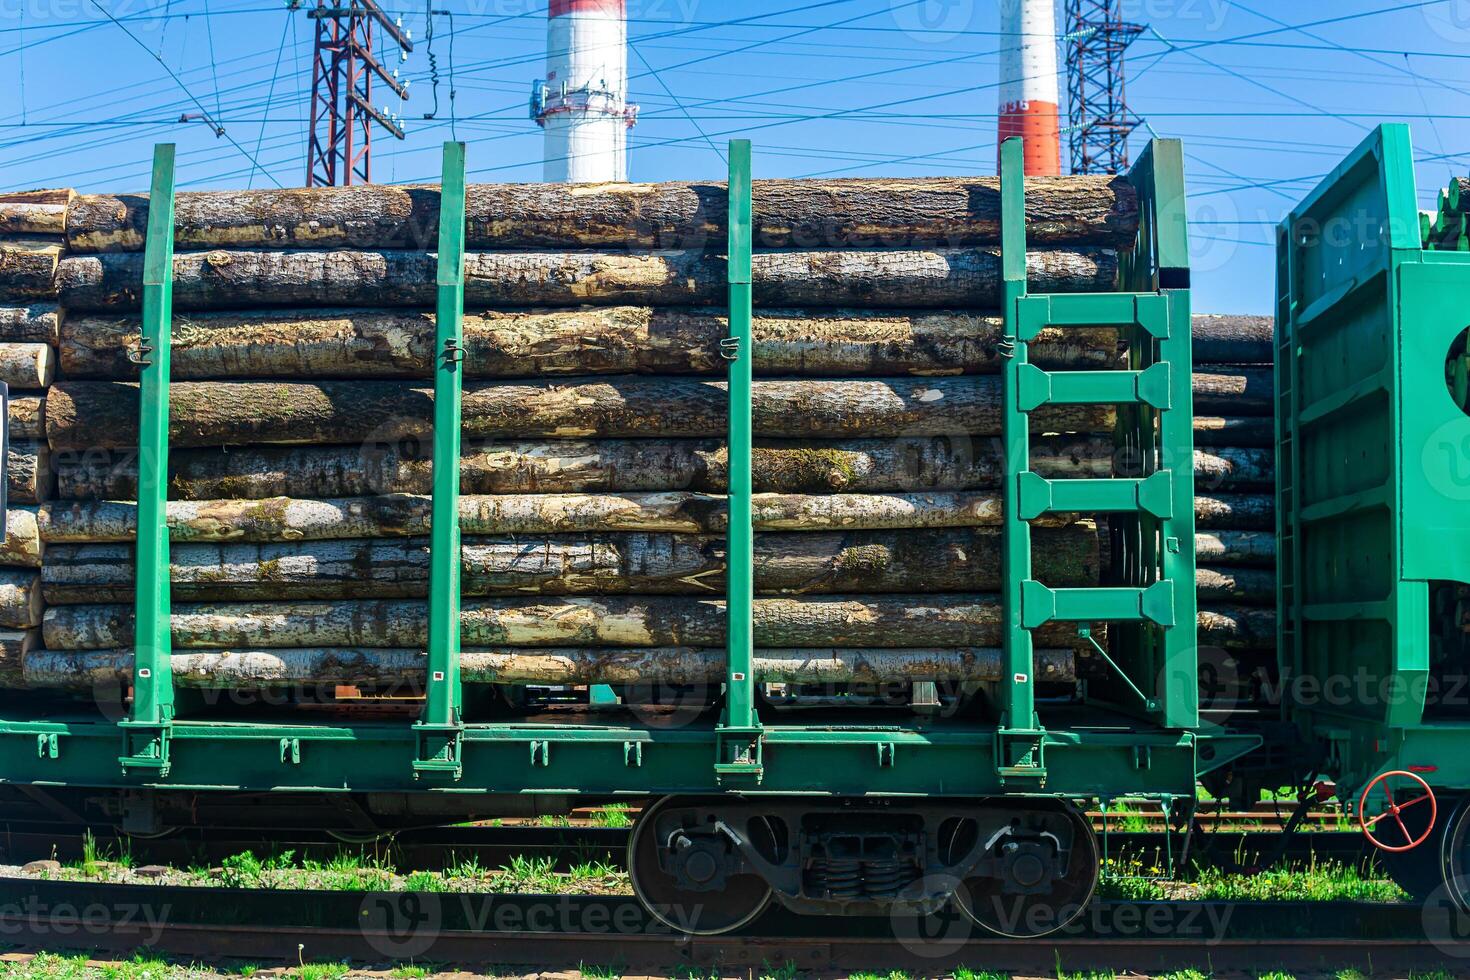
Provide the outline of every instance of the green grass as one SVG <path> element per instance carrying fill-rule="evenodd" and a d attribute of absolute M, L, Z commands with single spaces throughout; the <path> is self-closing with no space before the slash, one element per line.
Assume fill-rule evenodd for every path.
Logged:
<path fill-rule="evenodd" d="M 88 975 L 87 959 L 86 955 L 60 955 L 53 953 L 41 953 L 26 963 L 0 963 L 0 976 L 9 980 L 80 980 Z"/>
<path fill-rule="evenodd" d="M 548 857 L 530 858 L 516 854 L 509 865 L 502 866 L 500 873 L 502 882 L 523 891 L 552 891 L 558 883 L 554 873 L 554 860 Z"/>
<path fill-rule="evenodd" d="M 862 972 L 850 974 L 849 980 L 913 980 L 911 975 L 903 971 L 895 970 L 885 974 L 870 972 Z"/>
<path fill-rule="evenodd" d="M 1353 867 L 1336 862 L 1313 860 L 1304 866 L 1269 869 L 1253 875 L 1230 874 L 1213 868 L 1200 868 L 1196 880 L 1200 892 L 1190 897 L 1202 900 L 1247 901 L 1349 901 L 1395 902 L 1408 900 L 1408 896 L 1393 881 L 1365 878 Z"/>
<path fill-rule="evenodd" d="M 1209 980 L 1209 975 L 1193 969 L 1185 969 L 1187 970 L 1176 971 L 1159 975 L 1153 980 Z"/>
<path fill-rule="evenodd" d="M 326 963 L 302 963 L 294 975 L 301 980 L 341 980 L 350 970 L 349 964 L 342 962 L 330 962 Z"/>
<path fill-rule="evenodd" d="M 976 971 L 960 966 L 955 969 L 952 980 L 1010 980 L 1010 975 L 991 971 Z"/>
<path fill-rule="evenodd" d="M 629 806 L 625 804 L 610 804 L 595 809 L 591 816 L 591 821 L 594 826 L 613 828 L 624 828 L 631 827 L 633 821 L 629 816 Z"/>
<path fill-rule="evenodd" d="M 763 961 L 762 969 L 758 976 L 760 980 L 796 980 L 800 972 L 796 964 L 790 961 L 785 961 L 778 965 L 774 966 L 767 961 Z"/>
<path fill-rule="evenodd" d="M 427 967 L 415 964 L 399 964 L 392 969 L 389 974 L 392 980 L 420 980 L 429 975 L 430 971 Z"/>
<path fill-rule="evenodd" d="M 1280 971 L 1271 971 L 1257 974 L 1257 980 L 1296 980 L 1293 974 Z"/>
<path fill-rule="evenodd" d="M 579 970 L 584 980 L 621 980 L 622 972 L 619 968 L 608 965 L 599 965 L 580 963 Z"/>
<path fill-rule="evenodd" d="M 404 890 L 416 892 L 444 892 L 449 890 L 446 876 L 431 871 L 413 871 L 404 878 Z"/>
<path fill-rule="evenodd" d="M 98 972 L 104 980 L 164 980 L 175 972 L 165 961 L 154 958 L 145 958 L 140 953 L 131 960 L 108 964 L 100 967 Z"/>
<path fill-rule="evenodd" d="M 80 861 L 69 866 L 89 877 L 94 877 L 103 874 L 106 865 L 116 865 L 123 868 L 131 868 L 133 864 L 130 848 L 125 846 L 116 855 L 100 846 L 89 828 L 84 833 L 82 840 L 82 855 Z"/>

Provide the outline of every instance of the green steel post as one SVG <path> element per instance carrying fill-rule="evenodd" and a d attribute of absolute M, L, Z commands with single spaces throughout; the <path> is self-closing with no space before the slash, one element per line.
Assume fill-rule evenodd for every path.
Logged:
<path fill-rule="evenodd" d="M 464 352 L 463 334 L 465 210 L 465 143 L 445 142 L 443 149 L 443 174 L 441 183 L 437 272 L 434 427 L 432 479 L 430 576 L 426 700 L 420 724 L 420 753 L 415 765 L 418 771 L 461 771 L 458 731 L 461 725 L 462 690 L 460 670 L 461 532 L 459 519 L 461 430 Z"/>
<path fill-rule="evenodd" d="M 1022 623 L 1022 585 L 1032 577 L 1030 524 L 1020 517 L 1020 483 L 1029 463 L 1029 434 L 1027 414 L 1021 410 L 1022 379 L 1027 367 L 1027 342 L 1020 336 L 1019 305 L 1027 290 L 1023 142 L 1014 136 L 1001 145 L 1001 205 L 1004 341 L 1008 353 L 1003 370 L 1002 440 L 1004 448 L 1002 589 L 1004 666 L 1001 686 L 1002 730 L 1029 731 L 1035 729 L 1032 634 Z"/>
<path fill-rule="evenodd" d="M 166 519 L 174 225 L 174 144 L 158 144 L 155 149 L 144 260 L 141 333 L 137 346 L 128 355 L 140 365 L 139 468 L 137 515 L 133 701 L 130 719 L 123 723 L 125 738 L 122 765 L 168 771 L 167 728 L 175 715 L 171 665 L 170 593 L 170 549 Z"/>
<path fill-rule="evenodd" d="M 753 654 L 753 544 L 751 452 L 752 448 L 752 320 L 751 143 L 747 140 L 732 140 L 729 145 L 728 222 L 728 272 L 729 334 L 721 349 L 728 362 L 729 431 L 728 436 L 728 562 L 726 707 L 723 727 L 732 738 L 722 742 L 717 768 L 730 775 L 759 775 L 759 745 L 752 672 Z"/>

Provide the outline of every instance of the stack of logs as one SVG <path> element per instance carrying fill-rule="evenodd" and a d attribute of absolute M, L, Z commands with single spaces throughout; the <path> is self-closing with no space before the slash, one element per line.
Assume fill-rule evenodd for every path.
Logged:
<path fill-rule="evenodd" d="M 8 437 L 7 533 L 0 547 L 0 685 L 12 686 L 19 682 L 19 665 L 30 650 L 39 646 L 43 607 L 40 580 L 43 546 L 38 530 L 38 506 L 49 498 L 52 481 L 44 428 L 46 394 L 54 376 L 58 338 L 57 269 L 64 247 L 65 220 L 72 195 L 67 191 L 36 191 L 0 194 L 0 380 L 9 386 Z"/>
<path fill-rule="evenodd" d="M 1274 433 L 1273 322 L 1270 317 L 1232 316 L 1195 316 L 1193 326 L 1196 384 L 1196 498 L 1199 617 L 1199 641 L 1204 659 L 1211 661 L 1210 669 L 1222 674 L 1202 684 L 1202 705 L 1218 699 L 1223 705 L 1227 690 L 1250 697 L 1251 678 L 1274 678 L 1276 669 L 1275 437 Z M 1230 379 L 1238 388 L 1221 394 L 1220 409 L 1232 417 L 1211 419 L 1204 414 L 1214 403 L 1202 390 L 1201 378 Z"/>
<path fill-rule="evenodd" d="M 471 683 L 712 682 L 723 677 L 724 506 L 724 187 L 717 184 L 595 186 L 481 185 L 469 189 L 462 524 L 464 678 Z M 363 187 L 306 191 L 181 194 L 177 200 L 170 478 L 175 680 L 182 687 L 418 683 L 424 672 L 436 189 Z M 991 680 L 999 674 L 999 290 L 997 181 L 980 179 L 757 181 L 755 241 L 756 637 L 759 680 L 821 683 Z M 137 369 L 126 352 L 137 339 L 146 196 L 77 196 L 66 211 L 66 251 L 55 272 L 61 305 L 59 378 L 45 404 L 45 440 L 55 461 L 56 499 L 38 509 L 36 547 L 44 539 L 44 643 L 0 667 L 10 685 L 80 689 L 127 679 L 131 666 Z M 1270 374 L 1201 352 L 1196 383 L 1202 606 L 1235 605 L 1260 548 L 1248 513 L 1269 490 Z M 1043 292 L 1114 289 L 1119 255 L 1137 231 L 1137 199 L 1121 179 L 1072 177 L 1027 182 L 1030 286 Z M 1112 410 L 1077 405 L 1037 412 L 1032 467 L 1052 477 L 1112 475 Z M 1063 516 L 1035 533 L 1035 576 L 1054 586 L 1097 584 L 1101 566 L 1096 523 Z M 1052 368 L 1120 368 L 1112 332 L 1051 330 L 1031 345 L 1033 361 Z M 1039 633 L 1038 679 L 1071 678 L 1075 632 L 1063 626 Z M 1253 627 L 1226 610 L 1210 627 L 1218 636 Z"/>

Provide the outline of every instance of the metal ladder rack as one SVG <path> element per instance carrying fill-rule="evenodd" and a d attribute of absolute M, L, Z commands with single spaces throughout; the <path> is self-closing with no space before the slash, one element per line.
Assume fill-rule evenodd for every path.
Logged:
<path fill-rule="evenodd" d="M 1119 706 L 1170 729 L 1196 725 L 1193 459 L 1188 291 L 1170 275 L 1188 266 L 1182 241 L 1169 243 L 1170 255 L 1153 256 L 1152 283 L 1134 282 L 1135 293 L 1028 294 L 1022 142 L 1012 137 L 1001 146 L 1003 304 L 1004 308 L 1002 441 L 1004 454 L 1003 569 L 1004 671 L 1002 676 L 996 766 L 1000 780 L 1045 782 L 1044 731 L 1035 709 L 1032 630 L 1054 621 L 1120 623 L 1110 640 L 1116 659 L 1091 641 L 1115 671 L 1133 703 Z M 1123 585 L 1057 589 L 1033 578 L 1030 520 L 1051 512 L 1116 513 L 1132 548 Z M 1031 413 L 1048 405 L 1112 404 L 1119 406 L 1118 438 L 1134 457 L 1131 475 L 1090 479 L 1046 479 L 1029 468 Z M 1047 327 L 1115 326 L 1128 343 L 1129 369 L 1104 371 L 1045 371 L 1028 361 L 1028 345 Z M 1156 187 L 1159 213 L 1144 216 L 1140 240 L 1172 218 L 1167 209 L 1181 208 L 1178 225 L 1182 233 L 1183 178 L 1176 187 Z M 1176 141 L 1155 141 L 1135 172 L 1158 184 L 1161 174 L 1183 174 L 1177 159 L 1158 167 L 1157 155 L 1182 153 Z"/>

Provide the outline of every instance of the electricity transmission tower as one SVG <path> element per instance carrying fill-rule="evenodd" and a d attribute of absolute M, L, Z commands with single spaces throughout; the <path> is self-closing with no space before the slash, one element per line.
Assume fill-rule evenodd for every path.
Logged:
<path fill-rule="evenodd" d="M 1141 122 L 1128 108 L 1125 95 L 1124 58 L 1127 47 L 1146 28 L 1122 19 L 1119 0 L 1065 0 L 1065 34 L 1069 105 L 1068 113 L 1072 171 L 1079 174 L 1120 173 L 1128 167 L 1128 137 Z"/>
<path fill-rule="evenodd" d="M 375 78 L 401 99 L 407 99 L 407 88 L 397 79 L 398 70 L 385 67 L 375 50 L 375 35 L 380 31 L 400 49 L 399 61 L 413 49 L 411 36 L 384 12 L 375 0 L 318 0 L 307 16 L 316 22 L 306 186 L 335 186 L 371 182 L 371 140 L 375 127 L 380 127 L 401 141 L 405 136 L 397 115 L 372 103 L 372 87 Z"/>

